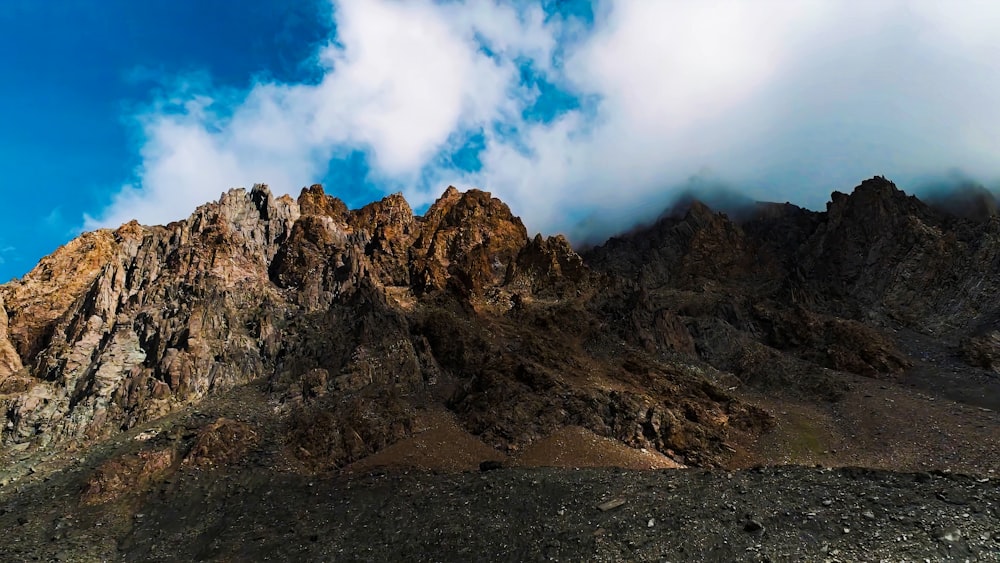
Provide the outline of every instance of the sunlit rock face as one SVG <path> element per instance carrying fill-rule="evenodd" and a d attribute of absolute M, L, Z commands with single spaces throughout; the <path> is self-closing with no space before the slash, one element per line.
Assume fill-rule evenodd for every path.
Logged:
<path fill-rule="evenodd" d="M 757 432 L 768 428 L 769 416 L 722 390 L 735 380 L 760 388 L 836 397 L 844 390 L 824 377 L 824 369 L 895 378 L 913 363 L 892 336 L 897 327 L 965 339 L 969 362 L 994 368 L 994 351 L 982 327 L 1000 313 L 993 296 L 1000 287 L 1000 224 L 994 215 L 971 218 L 945 213 L 901 192 L 888 179 L 865 180 L 851 195 L 835 193 L 825 213 L 783 204 L 751 204 L 732 219 L 692 199 L 654 223 L 578 255 L 564 237 L 531 236 L 509 207 L 485 191 L 449 189 L 420 217 L 399 194 L 354 210 L 314 185 L 297 198 L 273 197 L 265 186 L 229 191 L 185 220 L 162 226 L 129 225 L 82 235 L 43 260 L 25 277 L 0 287 L 0 445 L 6 449 L 41 451 L 84 446 L 247 383 L 264 385 L 293 454 L 315 469 L 339 466 L 379 450 L 413 433 L 418 408 L 436 405 L 451 412 L 464 429 L 495 448 L 517 450 L 560 427 L 578 426 L 636 447 L 654 448 L 688 464 L 718 465 L 733 452 L 726 442 L 731 431 Z"/>

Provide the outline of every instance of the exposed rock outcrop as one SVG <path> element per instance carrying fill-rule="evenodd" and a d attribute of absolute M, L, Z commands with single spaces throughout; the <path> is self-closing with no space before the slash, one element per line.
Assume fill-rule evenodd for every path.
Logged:
<path fill-rule="evenodd" d="M 23 361 L 28 364 L 44 346 L 54 330 L 54 324 L 81 295 L 86 292 L 111 258 L 119 250 L 111 231 L 102 230 L 85 234 L 71 241 L 52 254 L 42 259 L 38 265 L 22 279 L 0 286 L 0 291 L 9 312 L 9 337 Z"/>
<path fill-rule="evenodd" d="M 197 400 L 213 389 L 226 388 L 261 376 L 275 319 L 285 312 L 268 306 L 279 298 L 275 289 L 266 283 L 268 265 L 299 215 L 297 205 L 287 198 L 274 199 L 266 187 L 258 186 L 251 191 L 230 190 L 216 203 L 200 207 L 189 219 L 163 227 L 143 227 L 133 222 L 113 231 L 100 231 L 81 237 L 50 256 L 22 280 L 4 288 L 11 314 L 10 333 L 32 375 L 27 391 L 4 399 L 8 425 L 2 440 L 7 443 L 31 442 L 38 446 L 65 441 L 83 444 L 164 414 L 186 401 Z"/>
<path fill-rule="evenodd" d="M 147 486 L 169 474 L 177 460 L 176 453 L 170 448 L 156 450 L 145 450 L 135 454 L 128 454 L 106 461 L 90 476 L 81 495 L 81 499 L 84 504 L 98 504 L 107 503 L 128 496 L 137 496 L 145 492 Z"/>
<path fill-rule="evenodd" d="M 960 349 L 964 360 L 971 365 L 974 366 L 1000 373 L 1000 331 L 991 331 L 985 334 L 968 337 L 961 342 Z"/>
<path fill-rule="evenodd" d="M 600 284 L 563 237 L 529 239 L 524 226 L 505 204 L 483 191 L 450 189 L 419 218 L 398 193 L 354 211 L 313 185 L 297 198 L 274 198 L 264 186 L 230 191 L 184 220 L 159 228 L 134 224 L 85 236 L 51 256 L 23 280 L 4 288 L 13 343 L 27 366 L 19 387 L 0 397 L 6 418 L 1 443 L 39 449 L 90 444 L 236 385 L 264 381 L 286 417 L 291 455 L 311 469 L 337 468 L 407 436 L 414 421 L 414 405 L 431 401 L 448 405 L 468 430 L 501 449 L 518 449 L 560 425 L 576 424 L 636 446 L 664 449 L 691 462 L 712 464 L 729 454 L 722 446 L 730 424 L 753 429 L 767 418 L 714 388 L 703 378 L 648 358 L 632 360 L 627 370 L 607 350 L 608 342 L 586 304 Z M 693 344 L 677 317 L 655 311 L 653 353 L 659 345 L 672 346 L 696 362 Z M 204 435 L 209 442 L 227 433 L 251 441 L 252 432 L 227 422 Z M 217 460 L 195 448 L 190 464 L 224 463 L 228 453 Z"/>
<path fill-rule="evenodd" d="M 183 459 L 183 463 L 197 467 L 209 467 L 234 463 L 244 456 L 258 441 L 258 435 L 247 423 L 225 418 L 221 418 L 199 430 L 191 449 Z"/>
<path fill-rule="evenodd" d="M 18 371 L 22 368 L 22 363 L 19 355 L 12 344 L 9 339 L 8 321 L 8 315 L 2 294 L 0 294 L 0 389 L 2 389 L 3 382 L 12 374 Z"/>
<path fill-rule="evenodd" d="M 515 452 L 561 427 L 580 427 L 635 447 L 656 449 L 688 464 L 719 465 L 734 451 L 726 442 L 732 432 L 763 432 L 769 417 L 721 389 L 742 384 L 777 393 L 797 392 L 836 400 L 845 389 L 828 375 L 842 370 L 871 377 L 902 377 L 913 362 L 894 341 L 894 326 L 931 334 L 945 330 L 956 342 L 1000 313 L 992 297 L 1000 287 L 1000 218 L 973 221 L 944 215 L 876 177 L 846 195 L 838 192 L 822 214 L 783 204 L 742 205 L 737 220 L 693 200 L 650 225 L 579 255 L 562 236 L 530 238 L 520 219 L 488 192 L 450 188 L 420 217 L 398 193 L 354 211 L 313 185 L 297 198 L 274 197 L 265 186 L 227 192 L 183 221 L 156 227 L 130 224 L 84 235 L 45 259 L 23 279 L 0 287 L 0 445 L 11 450 L 52 451 L 91 444 L 240 384 L 262 384 L 274 405 L 264 423 L 280 426 L 290 457 L 307 470 L 329 470 L 362 458 L 411 434 L 421 405 L 449 409 L 463 428 L 497 449 Z M 257 431 L 241 422 L 221 421 L 205 431 L 187 465 L 226 464 L 246 453 L 221 447 L 229 441 L 253 444 Z M 994 369 L 992 343 L 967 338 L 965 357 L 973 364 Z"/>
<path fill-rule="evenodd" d="M 769 379 L 782 388 L 815 387 L 818 371 L 806 377 L 794 362 L 777 361 L 774 353 L 790 353 L 812 365 L 870 376 L 898 376 L 913 364 L 894 342 L 893 326 L 961 339 L 984 321 L 998 317 L 998 303 L 990 296 L 1000 289 L 1000 221 L 990 214 L 973 222 L 946 216 L 902 191 L 882 176 L 863 181 L 850 195 L 835 192 L 825 212 L 817 213 L 786 204 L 761 204 L 742 210 L 739 222 L 692 201 L 684 214 L 666 215 L 653 225 L 589 250 L 584 261 L 595 269 L 632 280 L 643 311 L 669 311 L 689 327 L 700 356 L 721 369 L 745 373 L 760 384 Z M 629 321 L 615 324 L 621 335 L 653 346 L 651 315 L 632 315 Z M 607 299 L 606 315 L 619 316 L 616 303 L 628 300 L 621 296 Z M 747 358 L 770 357 L 770 369 L 756 370 L 758 363 Z M 755 342 L 768 347 L 754 353 Z"/>

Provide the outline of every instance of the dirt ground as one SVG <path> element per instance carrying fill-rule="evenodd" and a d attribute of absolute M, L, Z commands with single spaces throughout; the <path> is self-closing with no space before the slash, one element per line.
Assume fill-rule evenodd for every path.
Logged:
<path fill-rule="evenodd" d="M 740 454 L 732 462 L 733 467 L 745 467 L 760 464 L 789 464 L 835 466 L 859 466 L 898 471 L 926 471 L 932 469 L 945 469 L 977 475 L 993 475 L 1000 470 L 1000 414 L 992 410 L 938 398 L 900 383 L 875 381 L 863 378 L 853 378 L 850 390 L 842 400 L 831 403 L 782 400 L 747 394 L 746 399 L 763 407 L 775 415 L 775 429 L 771 432 L 743 442 Z"/>

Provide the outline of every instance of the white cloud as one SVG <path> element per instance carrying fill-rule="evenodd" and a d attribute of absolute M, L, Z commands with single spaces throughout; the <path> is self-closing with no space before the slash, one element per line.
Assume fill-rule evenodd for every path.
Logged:
<path fill-rule="evenodd" d="M 209 93 L 158 104 L 140 119 L 145 141 L 135 184 L 124 186 L 99 218 L 87 217 L 85 228 L 116 225 L 136 217 L 147 224 L 177 219 L 231 186 L 265 182 L 278 192 L 289 192 L 321 178 L 333 153 L 342 149 L 368 150 L 375 173 L 397 184 L 417 185 L 428 161 L 446 146 L 453 133 L 477 129 L 499 119 L 516 119 L 526 92 L 519 92 L 519 73 L 512 60 L 521 56 L 549 58 L 554 44 L 539 7 L 520 11 L 499 2 L 437 4 L 428 0 L 341 0 L 334 5 L 338 34 L 335 42 L 323 47 L 318 58 L 326 71 L 318 84 L 258 84 L 232 108 L 216 102 Z M 210 88 L 184 85 L 185 93 Z M 492 57 L 479 48 L 482 41 L 494 52 Z"/>
<path fill-rule="evenodd" d="M 11 254 L 15 252 L 16 248 L 8 245 L 4 245 L 0 242 L 0 266 L 6 263 L 5 255 Z"/>
<path fill-rule="evenodd" d="M 500 1 L 344 0 L 333 3 L 338 37 L 318 53 L 324 72 L 319 84 L 261 84 L 235 103 L 183 95 L 171 109 L 160 107 L 142 117 L 145 139 L 135 185 L 125 186 L 98 219 L 88 219 L 88 227 L 119 223 L 133 217 L 155 223 L 181 217 L 230 186 L 265 182 L 281 193 L 321 179 L 333 154 L 360 149 L 368 152 L 374 178 L 391 190 L 402 188 L 413 204 L 425 203 L 449 183 L 480 186 L 505 199 L 533 230 L 568 230 L 590 209 L 613 214 L 662 197 L 693 174 L 705 171 L 762 197 L 820 206 L 832 189 L 848 189 L 867 175 L 884 174 L 902 180 L 955 167 L 981 178 L 1000 178 L 1000 106 L 993 101 L 1000 86 L 1000 3 L 975 1 L 891 0 L 863 4 L 826 0 L 699 1 L 606 0 L 598 4 L 593 28 L 583 33 L 575 22 L 546 17 L 537 4 L 521 3 L 517 9 Z M 517 63 L 524 60 L 588 101 L 583 108 L 565 112 L 549 123 L 526 121 L 520 116 L 538 92 L 521 84 Z M 437 157 L 464 133 L 484 130 L 483 170 L 473 175 L 441 164 Z M 202 87 L 205 96 L 222 95 Z"/>
<path fill-rule="evenodd" d="M 534 228 L 572 232 L 581 215 L 591 210 L 605 214 L 636 213 L 644 201 L 664 202 L 664 192 L 682 187 L 693 174 L 707 174 L 765 199 L 789 200 L 819 208 L 833 189 L 848 190 L 865 177 L 884 173 L 904 182 L 956 166 L 984 180 L 1000 177 L 1000 106 L 991 101 L 1000 87 L 1000 37 L 989 31 L 997 28 L 1000 5 L 968 2 L 953 3 L 886 1 L 864 4 L 826 1 L 796 2 L 770 1 L 658 2 L 619 0 L 605 3 L 606 12 L 594 31 L 568 58 L 564 77 L 582 91 L 600 95 L 595 118 L 587 120 L 571 113 L 561 123 L 530 126 L 523 138 L 531 151 L 517 151 L 499 141 L 489 145 L 484 159 L 488 164 L 479 180 L 510 200 Z M 648 205 L 642 213 L 655 215 L 660 209 Z"/>

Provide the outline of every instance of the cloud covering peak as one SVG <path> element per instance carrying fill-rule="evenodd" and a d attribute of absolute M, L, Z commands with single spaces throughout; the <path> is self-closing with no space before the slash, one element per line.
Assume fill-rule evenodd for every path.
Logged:
<path fill-rule="evenodd" d="M 1000 86 L 1000 4 L 963 0 L 945 4 L 928 0 L 849 3 L 821 0 L 744 2 L 732 0 L 677 1 L 605 0 L 592 6 L 593 18 L 555 9 L 558 3 L 453 1 L 338 0 L 333 3 L 334 34 L 315 53 L 316 78 L 297 83 L 260 82 L 247 92 L 222 91 L 206 80 L 190 81 L 137 116 L 143 143 L 134 181 L 121 187 L 103 213 L 86 219 L 86 227 L 113 226 L 134 218 L 150 224 L 178 219 L 230 186 L 264 182 L 281 194 L 329 177 L 331 163 L 360 152 L 366 157 L 366 182 L 385 192 L 401 190 L 416 207 L 429 202 L 449 184 L 483 187 L 508 202 L 532 230 L 575 234 L 594 212 L 621 217 L 622 223 L 603 221 L 605 231 L 626 226 L 646 203 L 664 203 L 694 176 L 735 187 L 753 197 L 820 206 L 833 189 L 848 189 L 862 178 L 883 173 L 904 184 L 953 168 L 988 182 L 1000 178 L 1000 105 L 993 101 Z M 327 190 L 350 200 L 337 184 Z"/>

